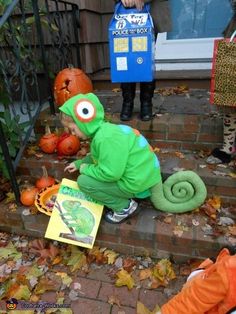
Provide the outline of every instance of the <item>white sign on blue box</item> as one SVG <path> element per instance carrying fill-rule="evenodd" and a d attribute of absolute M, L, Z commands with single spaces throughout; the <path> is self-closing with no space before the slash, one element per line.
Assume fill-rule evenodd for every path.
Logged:
<path fill-rule="evenodd" d="M 149 10 L 149 4 L 145 4 L 141 12 L 135 8 L 126 8 L 120 3 L 118 3 L 115 8 L 115 12 L 109 26 L 109 45 L 110 55 L 111 77 L 112 82 L 146 82 L 154 80 L 154 73 L 155 65 L 154 61 L 155 49 L 155 39 L 153 23 Z"/>

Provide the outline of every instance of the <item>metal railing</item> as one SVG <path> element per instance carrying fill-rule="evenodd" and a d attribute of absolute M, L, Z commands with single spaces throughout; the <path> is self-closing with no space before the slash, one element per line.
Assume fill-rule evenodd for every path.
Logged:
<path fill-rule="evenodd" d="M 18 201 L 20 196 L 17 181 L 15 174 L 16 169 L 26 145 L 32 135 L 35 123 L 43 107 L 47 104 L 50 108 L 51 114 L 55 114 L 53 98 L 53 81 L 56 74 L 62 69 L 69 66 L 71 64 L 76 67 L 81 67 L 79 45 L 78 26 L 79 28 L 79 10 L 77 5 L 66 1 L 56 0 L 13 0 L 11 4 L 4 9 L 0 7 L 2 16 L 0 16 L 0 169 L 10 178 L 13 190 Z"/>

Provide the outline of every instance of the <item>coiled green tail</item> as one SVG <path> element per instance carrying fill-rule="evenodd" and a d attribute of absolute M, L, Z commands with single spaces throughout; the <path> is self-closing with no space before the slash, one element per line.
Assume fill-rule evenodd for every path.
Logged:
<path fill-rule="evenodd" d="M 180 171 L 176 173 L 167 178 L 167 180 L 163 183 L 161 182 L 153 187 L 151 190 L 151 200 L 156 209 L 166 212 L 173 213 L 182 213 L 190 211 L 198 207 L 203 204 L 206 198 L 207 194 L 207 190 L 205 185 L 201 178 L 193 171 Z"/>

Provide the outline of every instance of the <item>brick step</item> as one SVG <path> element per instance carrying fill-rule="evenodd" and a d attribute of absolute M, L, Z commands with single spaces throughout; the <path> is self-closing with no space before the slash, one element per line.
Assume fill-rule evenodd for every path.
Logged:
<path fill-rule="evenodd" d="M 188 97 L 184 94 L 166 96 L 166 97 L 155 94 L 153 101 L 153 109 L 155 116 L 152 121 L 144 122 L 139 120 L 138 116 L 139 112 L 139 91 L 136 96 L 133 119 L 128 122 L 121 122 L 138 129 L 150 142 L 154 146 L 171 149 L 196 151 L 194 150 L 210 150 L 215 147 L 222 145 L 222 137 L 223 133 L 222 124 L 222 116 L 218 114 L 217 110 L 213 105 L 209 105 L 209 96 L 207 90 L 194 90 L 189 92 Z M 120 124 L 119 114 L 122 102 L 121 92 L 115 93 L 111 91 L 97 91 L 96 93 L 105 107 L 106 117 L 110 122 Z M 38 138 L 44 131 L 46 122 L 54 130 L 55 127 L 61 128 L 58 115 L 51 116 L 47 108 L 41 114 L 35 126 L 35 132 Z"/>
<path fill-rule="evenodd" d="M 142 255 L 160 258 L 171 258 L 176 261 L 183 261 L 190 258 L 198 258 L 215 257 L 221 248 L 232 245 L 228 237 L 223 234 L 214 231 L 214 227 L 212 224 L 212 234 L 206 233 L 205 229 L 210 227 L 205 226 L 213 223 L 204 213 L 191 213 L 175 215 L 168 215 L 168 220 L 166 213 L 160 212 L 154 209 L 150 204 L 144 201 L 139 205 L 141 209 L 140 213 L 121 224 L 116 225 L 107 223 L 102 219 L 99 228 L 95 244 L 101 247 L 106 247 L 117 251 L 124 254 Z M 18 234 L 24 234 L 35 237 L 44 237 L 45 232 L 49 221 L 49 216 L 39 213 L 28 215 L 23 214 L 24 207 L 18 207 L 16 212 L 6 211 L 6 205 L 2 202 L 0 205 L 0 230 Z M 227 212 L 222 212 L 221 215 L 230 217 L 236 219 L 234 208 L 227 208 Z"/>
<path fill-rule="evenodd" d="M 206 157 L 196 152 L 185 151 L 180 152 L 176 150 L 165 149 L 161 149 L 156 152 L 160 161 L 163 180 L 175 172 L 181 170 L 192 170 L 199 174 L 207 186 L 208 196 L 219 195 L 225 203 L 236 204 L 235 183 L 235 179 L 232 174 L 236 170 L 230 165 L 224 166 L 220 165 L 210 166 L 206 163 Z M 44 164 L 48 170 L 49 175 L 53 176 L 60 181 L 62 178 L 66 177 L 73 180 L 76 180 L 78 173 L 69 174 L 69 173 L 64 174 L 64 168 L 67 163 L 75 159 L 77 157 L 72 157 L 60 160 L 56 154 L 42 154 L 42 158 L 32 155 L 30 156 L 26 153 L 21 159 L 17 171 L 17 175 L 22 176 L 29 176 L 31 180 L 35 180 L 42 175 L 42 170 L 41 168 Z"/>

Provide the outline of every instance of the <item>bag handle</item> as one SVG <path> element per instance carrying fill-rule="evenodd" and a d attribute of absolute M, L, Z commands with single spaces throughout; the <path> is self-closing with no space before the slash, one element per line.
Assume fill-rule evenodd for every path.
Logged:
<path fill-rule="evenodd" d="M 236 36 L 236 29 L 231 36 L 230 38 L 230 42 L 234 42 L 233 41 Z"/>

